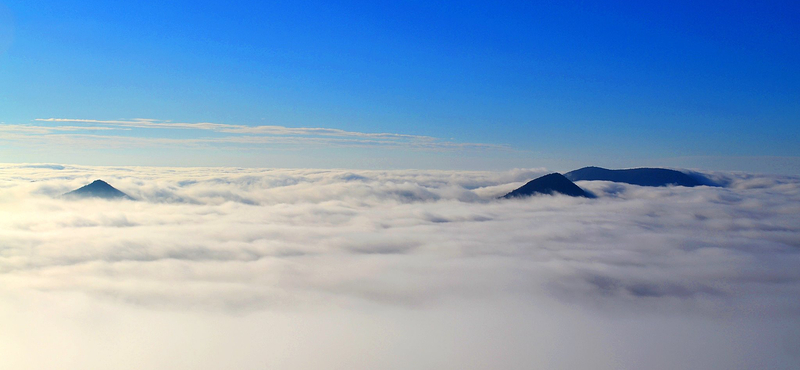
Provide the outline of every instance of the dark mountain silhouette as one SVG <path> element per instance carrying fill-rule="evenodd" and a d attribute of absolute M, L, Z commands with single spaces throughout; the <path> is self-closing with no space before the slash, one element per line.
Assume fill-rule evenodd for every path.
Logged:
<path fill-rule="evenodd" d="M 552 173 L 532 180 L 521 187 L 509 193 L 502 197 L 507 199 L 519 197 L 523 197 L 542 194 L 553 195 L 558 194 L 562 194 L 575 197 L 593 197 L 590 193 L 586 192 L 564 176 L 558 173 Z"/>
<path fill-rule="evenodd" d="M 708 175 L 699 172 L 693 171 L 682 171 L 692 178 L 696 180 L 699 184 L 704 186 L 721 187 L 726 187 L 731 184 L 729 179 L 721 179 L 717 178 L 717 179 L 712 178 Z"/>
<path fill-rule="evenodd" d="M 133 198 L 115 188 L 102 180 L 95 180 L 94 182 L 73 191 L 64 194 L 65 197 L 76 198 L 92 198 L 115 199 L 126 199 L 133 200 Z"/>
<path fill-rule="evenodd" d="M 651 186 L 656 187 L 672 185 L 691 187 L 702 185 L 697 179 L 682 172 L 674 170 L 659 168 L 640 168 L 613 170 L 597 167 L 586 167 L 569 172 L 564 175 L 572 181 L 597 180 L 618 182 L 644 186 Z"/>

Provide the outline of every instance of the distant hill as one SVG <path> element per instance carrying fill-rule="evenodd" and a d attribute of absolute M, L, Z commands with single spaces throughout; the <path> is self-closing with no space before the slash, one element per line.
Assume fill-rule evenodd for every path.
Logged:
<path fill-rule="evenodd" d="M 561 194 L 576 197 L 591 197 L 593 196 L 579 187 L 563 175 L 556 173 L 552 173 L 532 180 L 521 187 L 509 193 L 502 197 L 507 199 L 521 197 L 544 194 L 549 195 Z"/>
<path fill-rule="evenodd" d="M 635 185 L 656 187 L 674 185 L 692 187 L 702 185 L 698 180 L 682 172 L 674 170 L 659 168 L 640 168 L 613 170 L 597 167 L 586 167 L 566 173 L 565 177 L 573 181 L 599 180 L 626 183 Z"/>
<path fill-rule="evenodd" d="M 74 198 L 92 198 L 115 199 L 126 199 L 133 200 L 133 198 L 115 188 L 102 180 L 95 180 L 94 182 L 80 188 L 64 194 L 65 197 Z"/>

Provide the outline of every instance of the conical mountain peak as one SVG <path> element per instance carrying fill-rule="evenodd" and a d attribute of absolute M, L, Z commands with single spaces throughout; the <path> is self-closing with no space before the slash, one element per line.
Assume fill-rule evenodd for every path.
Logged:
<path fill-rule="evenodd" d="M 66 197 L 89 198 L 118 199 L 133 199 L 133 198 L 115 188 L 103 180 L 97 179 L 91 183 L 80 188 L 64 194 Z"/>
<path fill-rule="evenodd" d="M 532 180 L 521 187 L 505 195 L 501 198 L 513 198 L 544 194 L 550 195 L 561 194 L 576 197 L 592 197 L 592 194 L 586 192 L 564 176 L 559 173 L 552 173 Z"/>

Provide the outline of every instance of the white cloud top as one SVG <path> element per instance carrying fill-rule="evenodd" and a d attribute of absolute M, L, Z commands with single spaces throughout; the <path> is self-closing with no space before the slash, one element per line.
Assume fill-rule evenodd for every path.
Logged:
<path fill-rule="evenodd" d="M 8 323 L 0 333 L 0 348 L 12 349 L 0 362 L 10 368 L 364 368 L 444 368 L 473 369 L 506 368 L 792 368 L 800 364 L 800 184 L 798 178 L 724 173 L 707 174 L 728 187 L 650 188 L 604 182 L 579 182 L 600 197 L 591 199 L 546 196 L 517 200 L 495 199 L 546 171 L 520 170 L 505 172 L 274 170 L 227 168 L 88 167 L 49 165 L 1 165 L 0 172 L 0 312 Z M 59 195 L 101 178 L 139 201 L 63 200 Z"/>

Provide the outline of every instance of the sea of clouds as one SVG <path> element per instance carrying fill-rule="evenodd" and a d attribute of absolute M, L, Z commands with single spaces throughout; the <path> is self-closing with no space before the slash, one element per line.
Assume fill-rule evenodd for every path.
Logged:
<path fill-rule="evenodd" d="M 0 367 L 27 369 L 222 369 L 498 369 L 654 369 L 699 368 L 705 369 L 798 368 L 800 364 L 800 177 L 711 172 L 701 174 L 719 186 L 649 188 L 601 181 L 577 183 L 598 196 L 594 199 L 547 196 L 507 200 L 496 198 L 549 171 L 523 168 L 506 172 L 313 170 L 219 168 L 99 167 L 7 164 L 0 167 Z M 59 195 L 87 184 L 100 178 L 138 200 L 68 200 Z"/>

